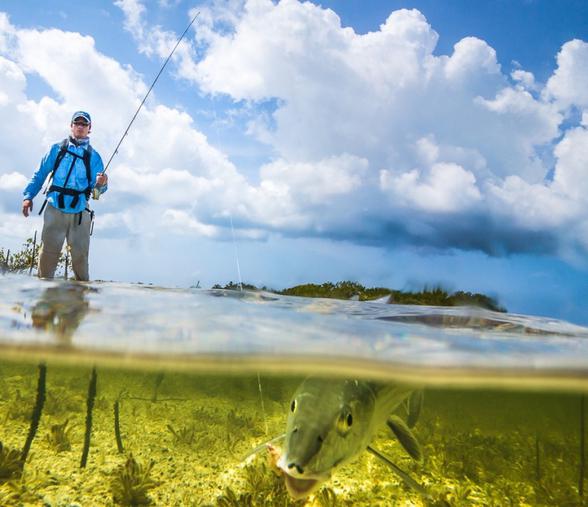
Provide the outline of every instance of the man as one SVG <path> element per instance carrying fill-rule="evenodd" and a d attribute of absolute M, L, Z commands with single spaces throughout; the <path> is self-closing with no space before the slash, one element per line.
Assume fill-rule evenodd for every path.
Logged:
<path fill-rule="evenodd" d="M 107 190 L 107 175 L 103 173 L 103 163 L 99 154 L 90 147 L 89 136 L 91 129 L 91 117 L 87 112 L 77 111 L 71 118 L 71 135 L 61 143 L 54 144 L 42 160 L 40 166 L 23 192 L 24 198 L 22 205 L 23 216 L 28 217 L 33 208 L 33 200 L 50 174 L 50 185 L 46 193 L 46 200 L 39 213 L 45 208 L 42 236 L 42 245 L 39 258 L 38 275 L 42 278 L 53 278 L 65 238 L 71 252 L 72 266 L 76 280 L 89 281 L 88 254 L 93 213 L 87 204 L 92 190 L 102 193 Z"/>

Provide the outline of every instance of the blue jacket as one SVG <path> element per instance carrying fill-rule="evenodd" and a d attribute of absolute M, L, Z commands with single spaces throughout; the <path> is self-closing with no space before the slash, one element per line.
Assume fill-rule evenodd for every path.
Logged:
<path fill-rule="evenodd" d="M 73 159 L 75 159 L 74 166 L 67 182 L 66 188 L 83 191 L 89 186 L 94 189 L 97 173 L 104 171 L 103 162 L 98 152 L 92 149 L 90 160 L 90 168 L 91 180 L 89 185 L 87 179 L 86 168 L 82 159 L 74 156 L 66 152 L 53 178 L 52 185 L 63 187 Z M 41 189 L 45 181 L 52 171 L 62 143 L 55 143 L 43 158 L 38 169 L 23 192 L 24 199 L 33 199 Z M 64 195 L 65 208 L 60 210 L 66 213 L 78 213 L 84 210 L 87 206 L 86 196 L 81 192 L 77 205 L 73 208 L 69 206 L 74 198 L 70 195 Z M 89 145 L 89 142 L 76 146 L 70 139 L 68 150 L 76 153 L 81 157 Z M 47 194 L 48 203 L 59 209 L 58 202 L 59 191 L 52 191 Z M 101 194 L 107 190 L 107 186 L 100 187 Z"/>

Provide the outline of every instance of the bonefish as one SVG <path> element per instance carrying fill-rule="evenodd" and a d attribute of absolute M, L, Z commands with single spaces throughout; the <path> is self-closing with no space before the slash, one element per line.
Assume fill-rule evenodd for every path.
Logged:
<path fill-rule="evenodd" d="M 278 467 L 284 472 L 287 490 L 294 499 L 305 498 L 319 488 L 331 475 L 336 468 L 350 461 L 366 449 L 389 465 L 406 482 L 421 493 L 426 494 L 422 487 L 389 459 L 371 446 L 371 441 L 376 433 L 386 422 L 405 449 L 414 459 L 421 460 L 420 447 L 410 428 L 401 418 L 390 414 L 406 401 L 409 407 L 409 421 L 414 423 L 420 411 L 422 400 L 421 392 L 407 387 L 392 385 L 382 385 L 370 382 L 354 380 L 331 380 L 316 378 L 308 378 L 299 386 L 291 400 L 283 450 L 277 462 Z"/>

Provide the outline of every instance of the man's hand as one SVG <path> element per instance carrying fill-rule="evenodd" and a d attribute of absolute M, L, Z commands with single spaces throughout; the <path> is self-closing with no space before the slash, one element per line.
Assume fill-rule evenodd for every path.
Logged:
<path fill-rule="evenodd" d="M 108 176 L 104 173 L 97 173 L 96 182 L 96 186 L 97 186 L 101 187 L 106 185 L 108 181 Z"/>
<path fill-rule="evenodd" d="M 33 208 L 33 204 L 32 200 L 28 199 L 24 199 L 22 205 L 22 212 L 25 217 L 28 217 L 30 212 L 32 212 Z"/>

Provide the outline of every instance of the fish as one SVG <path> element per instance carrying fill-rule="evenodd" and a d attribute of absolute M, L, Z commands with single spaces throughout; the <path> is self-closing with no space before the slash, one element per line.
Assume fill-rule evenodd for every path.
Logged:
<path fill-rule="evenodd" d="M 390 466 L 405 482 L 422 493 L 427 494 L 418 483 L 389 459 L 371 446 L 374 435 L 382 427 L 387 424 L 409 455 L 419 461 L 422 457 L 420 446 L 409 425 L 392 413 L 404 403 L 409 408 L 409 420 L 413 426 L 421 410 L 422 395 L 412 387 L 377 383 L 352 379 L 330 379 L 309 377 L 300 384 L 290 402 L 283 448 L 276 465 L 284 474 L 286 487 L 291 497 L 296 500 L 308 497 L 330 478 L 333 472 L 367 450 Z"/>

